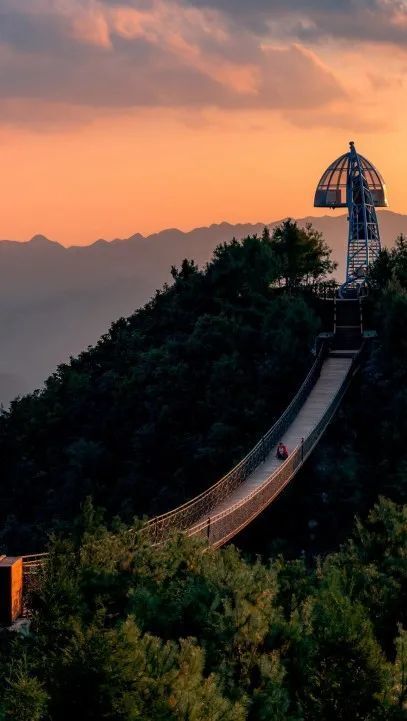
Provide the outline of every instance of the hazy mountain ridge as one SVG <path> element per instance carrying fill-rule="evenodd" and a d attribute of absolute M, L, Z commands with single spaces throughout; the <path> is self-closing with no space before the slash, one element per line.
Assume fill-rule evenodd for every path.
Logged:
<path fill-rule="evenodd" d="M 193 258 L 200 266 L 208 261 L 215 246 L 232 238 L 262 232 L 265 223 L 232 224 L 226 222 L 187 231 L 167 229 L 146 237 L 138 233 L 124 239 L 118 238 L 110 241 L 100 239 L 89 245 L 66 247 L 41 235 L 36 235 L 28 242 L 0 240 L 0 338 L 2 351 L 0 359 L 0 400 L 7 402 L 18 393 L 23 393 L 40 385 L 56 366 L 95 342 L 115 318 L 129 314 L 149 299 L 155 290 L 171 279 L 170 272 L 171 265 L 179 265 L 184 257 Z M 346 242 L 346 215 L 299 218 L 300 225 L 310 222 L 323 233 L 333 250 L 333 257 L 341 264 L 337 274 L 342 277 Z M 390 245 L 401 231 L 407 234 L 407 216 L 386 211 L 379 214 L 384 245 Z M 267 224 L 273 227 L 279 221 Z"/>

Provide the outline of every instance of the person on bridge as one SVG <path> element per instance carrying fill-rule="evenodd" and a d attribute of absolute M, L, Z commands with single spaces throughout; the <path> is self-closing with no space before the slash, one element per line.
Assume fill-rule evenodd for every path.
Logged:
<path fill-rule="evenodd" d="M 277 448 L 276 458 L 280 460 L 286 460 L 288 457 L 288 450 L 285 444 L 283 444 L 281 440 Z"/>

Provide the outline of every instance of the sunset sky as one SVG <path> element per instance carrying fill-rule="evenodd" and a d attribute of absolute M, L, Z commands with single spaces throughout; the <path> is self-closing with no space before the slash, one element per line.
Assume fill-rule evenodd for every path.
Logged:
<path fill-rule="evenodd" d="M 391 210 L 407 213 L 405 178 L 407 163 L 407 0 L 133 0 L 0 0 L 0 153 L 2 169 L 0 237 L 24 240 L 40 232 L 67 245 L 89 243 L 99 237 L 125 237 L 135 232 L 150 233 L 166 227 L 190 228 L 221 221 L 270 221 L 289 215 L 318 214 L 312 207 L 314 187 L 327 164 L 346 150 L 349 139 L 378 167 L 386 179 Z"/>

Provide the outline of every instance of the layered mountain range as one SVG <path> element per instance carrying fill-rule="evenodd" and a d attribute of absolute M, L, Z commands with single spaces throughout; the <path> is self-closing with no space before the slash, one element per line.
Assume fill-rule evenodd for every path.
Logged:
<path fill-rule="evenodd" d="M 277 222 L 233 225 L 226 222 L 185 232 L 175 229 L 168 229 L 146 237 L 136 234 L 128 238 L 109 241 L 101 239 L 90 245 L 65 247 L 39 234 L 27 242 L 0 240 L 0 402 L 6 404 L 13 398 L 41 386 L 44 380 L 58 365 L 96 341 L 114 319 L 131 313 L 150 298 L 156 289 L 171 280 L 170 271 L 172 265 L 179 265 L 186 256 L 201 265 L 208 261 L 216 244 L 255 233 L 261 233 L 265 225 L 275 227 Z M 333 257 L 339 264 L 337 276 L 342 278 L 346 245 L 346 215 L 298 219 L 300 225 L 310 222 L 323 233 L 333 252 Z M 379 213 L 383 244 L 389 247 L 400 232 L 407 234 L 407 216 L 385 211 Z"/>

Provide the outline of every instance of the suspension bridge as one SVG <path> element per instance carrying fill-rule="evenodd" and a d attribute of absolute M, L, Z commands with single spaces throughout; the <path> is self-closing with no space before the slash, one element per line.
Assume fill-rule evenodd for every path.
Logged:
<path fill-rule="evenodd" d="M 334 415 L 354 375 L 359 368 L 365 343 L 363 325 L 362 300 L 333 300 L 333 332 L 319 337 L 316 359 L 301 387 L 284 413 L 242 461 L 208 490 L 176 509 L 151 520 L 145 529 L 152 543 L 158 544 L 163 543 L 172 531 L 183 531 L 189 536 L 203 537 L 214 548 L 220 547 L 235 536 L 273 501 L 298 472 L 320 439 Z M 277 445 L 281 440 L 290 452 L 285 462 L 277 459 Z"/>
<path fill-rule="evenodd" d="M 152 519 L 141 529 L 153 545 L 162 545 L 175 531 L 203 539 L 210 547 L 219 548 L 234 537 L 269 505 L 273 502 L 299 471 L 321 438 L 335 414 L 355 374 L 359 369 L 368 337 L 363 325 L 363 300 L 361 290 L 372 255 L 380 251 L 380 238 L 375 206 L 386 203 L 384 189 L 381 195 L 377 184 L 384 185 L 378 173 L 373 176 L 372 166 L 361 156 L 357 156 L 353 142 L 349 153 L 342 157 L 327 170 L 318 186 L 315 204 L 319 206 L 340 207 L 344 204 L 342 174 L 347 173 L 347 202 L 349 210 L 348 270 L 346 281 L 339 296 L 329 301 L 332 305 L 332 330 L 318 337 L 315 349 L 315 360 L 306 378 L 288 407 L 279 419 L 259 440 L 253 449 L 228 473 L 210 488 L 176 509 Z M 23 613 L 25 593 L 46 561 L 46 553 L 13 558 L 0 556 L 0 623 L 12 623 Z M 287 459 L 281 462 L 276 456 L 277 445 L 281 440 L 289 450 Z M 334 183 L 334 195 L 331 187 Z"/>

